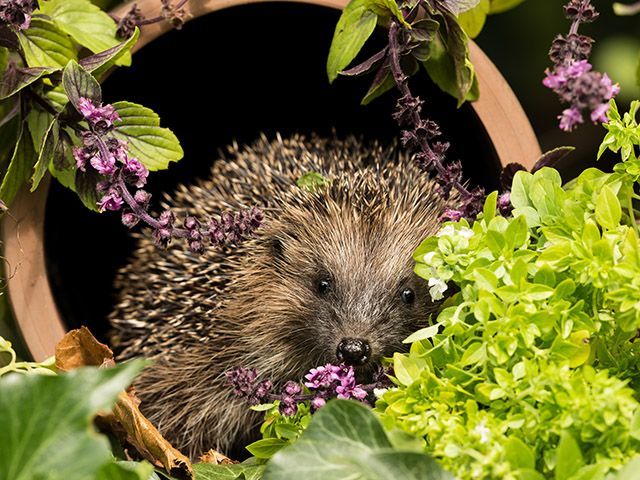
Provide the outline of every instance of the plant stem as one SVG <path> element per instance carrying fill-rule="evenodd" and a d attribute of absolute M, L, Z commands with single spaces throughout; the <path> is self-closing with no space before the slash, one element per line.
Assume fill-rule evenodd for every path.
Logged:
<path fill-rule="evenodd" d="M 394 19 L 391 22 L 389 30 L 389 40 L 390 66 L 397 88 L 403 97 L 413 97 L 408 84 L 408 77 L 403 72 L 400 61 L 401 54 L 398 40 L 398 36 L 401 28 L 398 21 Z M 433 151 L 425 136 L 419 139 L 420 146 L 428 161 L 428 165 L 434 167 L 438 174 L 444 177 L 446 175 L 446 171 L 441 161 L 440 156 Z M 470 197 L 471 193 L 459 181 L 453 180 L 453 187 L 464 197 Z M 413 126 L 418 126 L 422 120 L 418 111 L 414 109 L 411 114 Z"/>

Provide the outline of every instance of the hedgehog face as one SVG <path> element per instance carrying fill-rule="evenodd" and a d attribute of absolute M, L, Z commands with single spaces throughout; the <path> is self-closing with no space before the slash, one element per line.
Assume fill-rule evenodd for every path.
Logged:
<path fill-rule="evenodd" d="M 286 209 L 262 232 L 258 253 L 244 259 L 255 266 L 251 272 L 260 272 L 260 278 L 244 277 L 251 285 L 243 285 L 242 290 L 260 318 L 260 322 L 248 322 L 252 329 L 246 333 L 249 342 L 259 338 L 251 347 L 263 368 L 266 356 L 273 368 L 285 372 L 286 378 L 303 373 L 320 364 L 344 362 L 355 366 L 360 377 L 365 378 L 376 369 L 379 359 L 405 347 L 401 342 L 414 331 L 426 325 L 435 306 L 430 299 L 426 282 L 413 273 L 412 253 L 424 238 L 435 232 L 439 225 L 433 213 L 426 209 L 410 209 L 401 204 L 396 207 L 387 204 L 367 209 L 352 202 L 313 197 Z"/>

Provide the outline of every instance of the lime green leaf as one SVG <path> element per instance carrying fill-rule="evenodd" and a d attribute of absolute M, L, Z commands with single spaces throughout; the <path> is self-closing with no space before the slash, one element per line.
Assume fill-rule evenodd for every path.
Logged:
<path fill-rule="evenodd" d="M 267 459 L 272 457 L 275 453 L 288 444 L 288 442 L 282 439 L 278 438 L 264 438 L 248 445 L 246 448 L 251 454 L 257 458 L 262 458 Z"/>
<path fill-rule="evenodd" d="M 524 0 L 491 0 L 490 9 L 490 14 L 495 14 L 502 13 L 513 8 L 514 8 L 524 2 Z"/>
<path fill-rule="evenodd" d="M 358 54 L 364 44 L 374 31 L 377 21 L 377 16 L 374 12 L 370 10 L 370 0 L 351 0 L 349 4 L 344 9 L 336 27 L 331 45 L 327 63 L 327 73 L 331 84 L 334 81 L 340 71 L 346 68 Z"/>
<path fill-rule="evenodd" d="M 535 459 L 532 451 L 523 441 L 516 437 L 510 437 L 505 444 L 505 458 L 511 465 L 513 469 L 535 469 Z"/>
<path fill-rule="evenodd" d="M 474 38 L 479 35 L 483 28 L 488 14 L 489 14 L 491 5 L 489 0 L 481 0 L 477 6 L 459 15 L 458 20 L 461 27 L 470 38 Z"/>
<path fill-rule="evenodd" d="M 567 432 L 563 432 L 561 436 L 559 444 L 556 450 L 556 459 L 555 480 L 569 480 L 584 464 L 584 460 L 580 448 L 578 444 L 571 434 Z"/>
<path fill-rule="evenodd" d="M 128 143 L 131 155 L 138 158 L 150 171 L 160 170 L 168 168 L 169 162 L 180 160 L 184 154 L 178 139 L 169 129 L 160 127 L 160 118 L 154 111 L 137 104 L 123 101 L 112 104 L 120 115 L 121 121 L 116 123 L 116 127 L 114 131 L 115 136 Z"/>
<path fill-rule="evenodd" d="M 637 480 L 640 469 L 640 456 L 636 456 L 626 464 L 613 478 L 613 480 Z"/>
<path fill-rule="evenodd" d="M 411 356 L 397 352 L 393 355 L 394 367 L 394 375 L 402 385 L 408 386 L 412 384 L 420 377 L 422 369 L 426 365 L 424 360 L 411 357 Z"/>
<path fill-rule="evenodd" d="M 0 200 L 4 202 L 7 206 L 10 205 L 18 191 L 27 179 L 33 167 L 37 160 L 37 155 L 34 148 L 32 139 L 26 121 L 22 127 L 7 171 L 0 186 Z"/>
<path fill-rule="evenodd" d="M 314 415 L 308 428 L 296 442 L 277 453 L 267 465 L 264 475 L 264 480 L 288 480 L 294 478 L 302 478 L 306 480 L 331 480 L 348 479 L 387 480 L 395 478 L 406 480 L 449 480 L 454 477 L 443 470 L 435 461 L 425 454 L 412 451 L 402 451 L 394 450 L 377 418 L 368 408 L 357 402 L 338 400 L 330 402 Z"/>
<path fill-rule="evenodd" d="M 313 192 L 317 190 L 330 184 L 330 180 L 326 178 L 321 174 L 317 172 L 308 172 L 299 178 L 296 183 L 299 188 Z"/>
<path fill-rule="evenodd" d="M 31 22 L 30 28 L 18 33 L 18 39 L 24 53 L 25 58 L 29 67 L 64 67 L 71 60 L 77 58 L 77 50 L 70 37 L 63 32 L 51 21 L 41 18 L 33 18 Z"/>
<path fill-rule="evenodd" d="M 422 340 L 429 339 L 435 336 L 438 332 L 440 324 L 436 324 L 431 326 L 421 329 L 415 332 L 404 340 L 403 339 L 403 343 L 407 344 Z"/>
<path fill-rule="evenodd" d="M 79 44 L 96 53 L 109 49 L 121 43 L 116 36 L 117 24 L 108 14 L 87 0 L 49 0 L 41 3 L 41 12 L 49 16 L 60 29 L 69 35 Z M 131 65 L 131 56 L 127 54 L 116 61 L 117 65 Z"/>
<path fill-rule="evenodd" d="M 107 438 L 97 433 L 90 422 L 96 412 L 110 409 L 119 393 L 129 385 L 142 366 L 141 362 L 132 362 L 115 368 L 84 368 L 68 373 L 54 376 L 13 374 L 0 378 L 0 429 L 3 433 L 3 444 L 0 450 L 0 470 L 5 478 L 15 480 L 48 479 L 53 471 L 58 479 L 93 479 L 100 468 L 112 458 Z"/>
<path fill-rule="evenodd" d="M 603 228 L 611 230 L 616 229 L 620 223 L 622 213 L 620 203 L 617 196 L 609 186 L 604 186 L 597 198 L 595 212 L 596 220 Z"/>

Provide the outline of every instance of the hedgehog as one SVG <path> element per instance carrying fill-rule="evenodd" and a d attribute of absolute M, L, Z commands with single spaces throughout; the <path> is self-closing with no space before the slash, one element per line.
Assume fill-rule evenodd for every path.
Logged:
<path fill-rule="evenodd" d="M 223 158 L 214 162 L 210 176 L 190 186 L 182 185 L 165 205 L 179 216 L 205 217 L 260 205 L 266 220 L 254 237 L 240 244 L 208 249 L 203 255 L 194 254 L 177 242 L 160 251 L 149 237 L 138 234 L 138 245 L 131 260 L 117 275 L 118 302 L 111 315 L 112 341 L 121 359 L 143 357 L 153 361 L 135 382 L 142 410 L 174 446 L 193 457 L 213 447 L 221 452 L 236 453 L 259 434 L 260 414 L 248 408 L 244 400 L 235 397 L 223 373 L 238 366 L 256 369 L 261 377 L 277 380 L 301 379 L 312 367 L 338 360 L 354 366 L 359 381 L 371 376 L 381 358 L 403 350 L 402 339 L 427 324 L 437 306 L 431 299 L 426 282 L 413 273 L 412 253 L 423 239 L 437 232 L 445 205 L 436 184 L 400 149 L 351 137 L 346 139 L 277 135 L 272 141 L 263 136 L 252 145 L 241 147 L 234 143 Z M 310 171 L 323 175 L 327 183 L 317 188 L 300 188 L 297 181 Z"/>

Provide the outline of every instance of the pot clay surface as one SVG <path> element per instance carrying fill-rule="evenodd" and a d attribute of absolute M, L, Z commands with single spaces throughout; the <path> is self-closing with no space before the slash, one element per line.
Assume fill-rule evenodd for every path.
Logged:
<path fill-rule="evenodd" d="M 56 344 L 65 333 L 65 325 L 57 309 L 46 270 L 44 240 L 45 208 L 50 179 L 45 179 L 34 194 L 25 189 L 20 192 L 11 208 L 11 215 L 5 218 L 3 232 L 8 278 L 8 293 L 18 327 L 29 350 L 35 360 L 40 361 L 52 355 Z M 516 96 L 495 66 L 475 43 L 470 42 L 471 57 L 477 72 L 481 95 L 479 100 L 473 103 L 472 107 L 486 132 L 502 165 L 517 161 L 530 168 L 540 155 L 540 148 L 532 128 Z M 187 20 L 230 7 L 262 2 L 264 0 L 202 0 L 189 2 L 185 7 L 188 14 Z M 147 18 L 160 15 L 161 3 L 157 0 L 137 0 L 119 7 L 113 13 L 118 17 L 124 15 L 135 2 Z M 168 31 L 171 27 L 165 22 L 143 27 L 136 51 Z M 343 9 L 348 0 L 303 0 L 298 3 L 305 3 L 337 9 Z M 68 261 L 84 261 L 81 259 L 68 259 Z"/>

